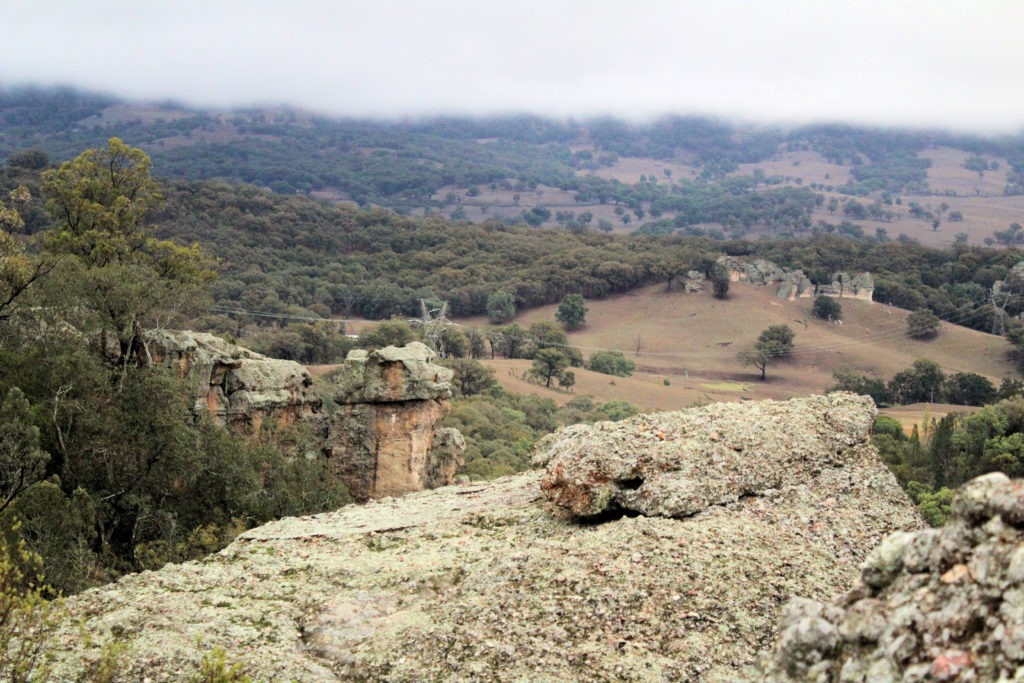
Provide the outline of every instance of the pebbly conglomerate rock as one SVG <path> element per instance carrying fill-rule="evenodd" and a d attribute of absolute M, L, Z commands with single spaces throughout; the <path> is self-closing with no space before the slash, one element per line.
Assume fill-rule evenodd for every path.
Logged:
<path fill-rule="evenodd" d="M 830 604 L 801 598 L 786 604 L 775 644 L 748 674 L 749 680 L 802 681 L 1024 681 L 1024 480 L 1010 480 L 1002 473 L 992 473 L 968 482 L 955 494 L 950 521 L 943 528 L 890 535 L 870 554 L 853 589 Z"/>
<path fill-rule="evenodd" d="M 692 515 L 714 504 L 726 504 L 763 491 L 806 481 L 824 468 L 839 467 L 858 456 L 857 449 L 865 446 L 877 412 L 871 398 L 848 393 L 835 393 L 828 396 L 779 402 L 714 404 L 702 410 L 640 415 L 621 422 L 574 427 L 542 442 L 534 459 L 548 465 L 540 486 L 553 501 L 584 517 L 618 509 L 672 517 Z"/>
<path fill-rule="evenodd" d="M 678 422 L 718 429 L 719 441 L 706 440 L 703 450 L 682 438 L 674 439 L 678 459 L 694 458 L 710 468 L 701 481 L 714 479 L 719 444 L 742 441 L 739 415 L 752 433 L 786 415 L 811 421 L 783 434 L 750 465 L 760 469 L 789 468 L 794 447 L 807 456 L 798 473 L 781 475 L 753 495 L 715 494 L 714 503 L 684 518 L 657 516 L 606 516 L 600 521 L 583 521 L 541 494 L 539 472 L 469 486 L 449 487 L 347 507 L 333 513 L 281 520 L 247 532 L 216 556 L 137 575 L 67 599 L 70 614 L 54 648 L 56 679 L 73 681 L 97 657 L 111 632 L 131 641 L 123 679 L 161 681 L 188 679 L 208 652 L 218 646 L 254 680 L 519 681 L 731 681 L 770 642 L 782 603 L 798 594 L 825 601 L 849 584 L 871 548 L 892 531 L 920 529 L 920 518 L 862 433 L 870 406 L 851 397 L 713 406 L 684 412 Z M 606 445 L 654 443 L 642 419 L 591 428 L 609 439 Z M 798 443 L 813 438 L 816 456 Z M 671 418 L 650 416 L 648 426 Z"/>

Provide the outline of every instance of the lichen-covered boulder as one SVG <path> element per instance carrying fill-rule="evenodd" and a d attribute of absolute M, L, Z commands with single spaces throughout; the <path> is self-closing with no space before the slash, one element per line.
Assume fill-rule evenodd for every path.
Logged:
<path fill-rule="evenodd" d="M 852 590 L 829 604 L 799 599 L 784 610 L 776 642 L 747 673 L 748 680 L 803 681 L 924 681 L 928 680 L 987 681 L 1024 680 L 1024 483 L 994 472 L 966 483 L 954 496 L 951 520 L 942 529 L 893 533 L 870 553 Z"/>
<path fill-rule="evenodd" d="M 696 410 L 642 415 L 618 422 L 607 422 L 566 430 L 546 441 L 534 460 L 547 462 L 541 486 L 550 499 L 580 516 L 594 516 L 609 510 L 630 510 L 644 514 L 675 517 L 692 515 L 712 505 L 734 502 L 741 497 L 807 480 L 813 472 L 829 467 L 839 467 L 858 456 L 857 450 L 865 446 L 877 411 L 870 397 L 838 392 L 830 395 L 784 401 L 723 403 Z"/>

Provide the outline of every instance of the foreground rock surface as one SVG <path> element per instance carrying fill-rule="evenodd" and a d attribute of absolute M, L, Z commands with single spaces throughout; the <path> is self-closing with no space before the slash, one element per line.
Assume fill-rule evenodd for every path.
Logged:
<path fill-rule="evenodd" d="M 521 681 L 528 680 L 730 681 L 770 642 L 782 603 L 799 594 L 826 601 L 850 583 L 869 550 L 892 531 L 919 529 L 920 519 L 873 449 L 851 429 L 841 460 L 822 453 L 822 463 L 755 495 L 723 499 L 685 518 L 629 516 L 586 522 L 544 498 L 536 472 L 471 486 L 449 487 L 345 508 L 334 513 L 284 520 L 247 532 L 216 556 L 131 577 L 68 599 L 72 615 L 56 649 L 58 679 L 75 678 L 99 653 L 104 637 L 113 632 L 132 639 L 126 680 L 181 680 L 197 670 L 204 654 L 219 646 L 255 680 Z M 801 403 L 758 403 L 759 411 L 743 413 L 755 422 Z M 720 415 L 714 407 L 687 412 L 692 416 Z M 73 623 L 79 618 L 92 639 L 88 644 Z M 761 465 L 781 467 L 788 451 L 780 445 L 781 460 Z M 639 439 L 641 422 L 629 423 Z"/>
<path fill-rule="evenodd" d="M 830 604 L 799 598 L 787 604 L 775 645 L 748 674 L 751 680 L 850 681 L 1024 681 L 1024 480 L 1011 481 L 999 472 L 971 480 L 958 491 L 953 503 L 953 516 L 944 528 L 891 535 L 870 554 L 853 589 Z"/>

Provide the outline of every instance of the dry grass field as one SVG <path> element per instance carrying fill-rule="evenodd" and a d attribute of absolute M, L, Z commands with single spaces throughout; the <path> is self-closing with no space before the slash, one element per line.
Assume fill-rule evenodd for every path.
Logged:
<path fill-rule="evenodd" d="M 708 292 L 689 294 L 657 285 L 603 300 L 588 301 L 587 327 L 569 335 L 571 344 L 580 347 L 585 356 L 602 349 L 619 350 L 637 363 L 638 372 L 629 378 L 617 378 L 577 369 L 574 395 L 590 394 L 600 401 L 624 399 L 646 410 L 678 409 L 695 403 L 766 398 L 778 399 L 823 392 L 833 383 L 832 371 L 843 366 L 888 378 L 923 357 L 936 361 L 948 372 L 978 372 L 998 384 L 1004 376 L 1017 376 L 1013 365 L 1007 358 L 1008 343 L 1002 338 L 942 322 L 938 338 L 927 343 L 906 338 L 906 311 L 878 304 L 842 299 L 843 323 L 840 327 L 810 316 L 811 300 L 782 301 L 770 289 L 734 282 L 728 301 L 717 300 Z M 769 365 L 766 381 L 761 382 L 757 369 L 740 364 L 736 352 L 753 344 L 761 330 L 776 324 L 788 324 L 796 333 L 793 359 Z M 538 386 L 520 379 L 531 362 L 501 360 L 485 361 L 495 369 L 499 381 L 511 391 L 534 393 L 565 401 L 574 394 Z M 554 321 L 555 305 L 524 312 L 515 321 L 525 327 L 536 321 Z M 459 321 L 470 326 L 487 327 L 484 319 L 475 318 Z M 640 353 L 634 350 L 639 339 Z"/>
<path fill-rule="evenodd" d="M 936 403 L 917 403 L 903 406 L 897 406 L 884 409 L 879 412 L 899 421 L 903 427 L 905 432 L 909 435 L 915 425 L 920 426 L 930 424 L 933 419 L 937 421 L 950 413 L 965 413 L 970 414 L 980 409 L 978 407 Z"/>

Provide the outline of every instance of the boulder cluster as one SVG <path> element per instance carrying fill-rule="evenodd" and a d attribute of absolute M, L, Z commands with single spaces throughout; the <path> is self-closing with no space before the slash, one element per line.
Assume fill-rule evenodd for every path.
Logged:
<path fill-rule="evenodd" d="M 766 259 L 756 259 L 749 262 L 723 255 L 719 260 L 719 264 L 728 270 L 732 280 L 765 286 L 775 286 L 778 298 L 789 300 L 813 297 L 821 295 L 842 298 L 854 298 L 869 302 L 873 301 L 874 282 L 870 273 L 864 272 L 852 276 L 845 272 L 836 272 L 831 277 L 830 282 L 814 285 L 801 269 L 793 270 L 785 269 Z"/>
<path fill-rule="evenodd" d="M 762 655 L 749 680 L 804 681 L 1024 681 L 1024 481 L 1012 481 L 999 472 L 979 477 L 963 486 L 954 497 L 951 520 L 942 528 L 892 534 L 874 549 L 862 567 L 860 578 L 849 592 L 831 603 L 796 598 L 784 607 L 778 636 L 772 649 Z"/>

